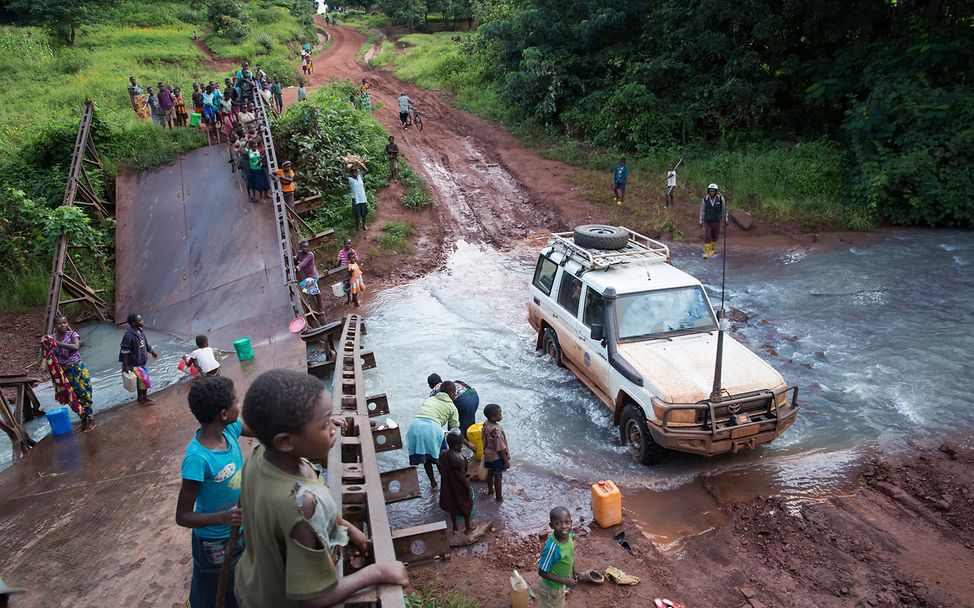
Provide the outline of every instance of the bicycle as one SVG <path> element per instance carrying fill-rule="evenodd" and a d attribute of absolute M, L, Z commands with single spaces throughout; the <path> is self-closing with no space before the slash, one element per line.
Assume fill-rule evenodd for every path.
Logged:
<path fill-rule="evenodd" d="M 416 126 L 417 130 L 422 131 L 423 129 L 422 114 L 417 110 L 413 107 L 411 107 L 411 124 Z"/>

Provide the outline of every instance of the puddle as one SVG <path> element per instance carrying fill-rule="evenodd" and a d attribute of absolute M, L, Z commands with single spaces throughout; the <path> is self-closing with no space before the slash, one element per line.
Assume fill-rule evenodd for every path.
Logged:
<path fill-rule="evenodd" d="M 623 496 L 623 508 L 626 515 L 631 518 L 646 538 L 662 552 L 670 554 L 679 552 L 690 538 L 713 533 L 719 528 L 729 523 L 730 519 L 722 512 L 715 497 L 708 491 L 700 479 L 696 479 L 675 489 L 638 491 Z"/>

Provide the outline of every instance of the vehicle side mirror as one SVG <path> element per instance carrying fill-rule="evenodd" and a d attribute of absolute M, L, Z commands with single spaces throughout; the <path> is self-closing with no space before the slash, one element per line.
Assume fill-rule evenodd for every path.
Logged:
<path fill-rule="evenodd" d="M 591 329 L 591 339 L 595 341 L 601 341 L 605 339 L 604 330 L 604 326 L 600 324 L 592 324 Z"/>

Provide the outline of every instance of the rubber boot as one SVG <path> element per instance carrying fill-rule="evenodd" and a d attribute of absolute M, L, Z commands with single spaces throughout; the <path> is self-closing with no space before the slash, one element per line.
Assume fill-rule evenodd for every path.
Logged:
<path fill-rule="evenodd" d="M 705 243 L 705 248 L 703 256 L 704 259 L 708 259 L 710 257 L 711 253 L 711 244 L 709 243 Z"/>

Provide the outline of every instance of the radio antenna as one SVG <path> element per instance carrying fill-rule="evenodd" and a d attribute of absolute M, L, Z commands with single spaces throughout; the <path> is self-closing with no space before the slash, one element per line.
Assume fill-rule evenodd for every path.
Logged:
<path fill-rule="evenodd" d="M 721 302 L 720 309 L 718 313 L 718 329 L 716 359 L 713 386 L 710 398 L 711 402 L 718 403 L 722 401 L 722 392 L 721 383 L 724 330 L 726 277 L 727 247 L 727 219 L 726 198 L 722 209 L 724 217 L 720 218 L 723 225 L 723 244 L 721 290 Z"/>

